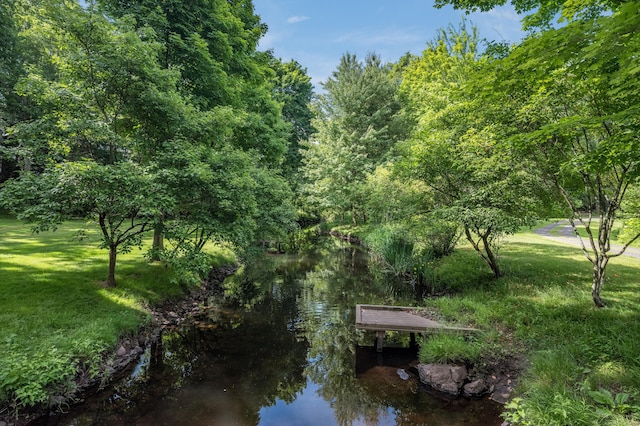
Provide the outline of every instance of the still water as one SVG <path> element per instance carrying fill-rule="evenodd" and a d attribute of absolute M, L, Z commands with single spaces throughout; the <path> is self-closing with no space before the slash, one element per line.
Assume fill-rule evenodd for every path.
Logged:
<path fill-rule="evenodd" d="M 359 303 L 404 305 L 415 304 L 414 290 L 395 283 L 369 268 L 366 254 L 357 248 L 328 238 L 315 246 L 315 251 L 293 256 L 275 256 L 254 262 L 251 268 L 242 269 L 225 281 L 225 297 L 213 299 L 202 314 L 165 335 L 145 353 L 130 375 L 55 421 L 59 425 L 420 425 L 501 425 L 500 406 L 489 400 L 448 399 L 429 393 L 411 373 L 410 365 L 416 358 L 416 350 L 400 348 L 408 345 L 408 336 L 393 336 L 385 342 L 391 346 L 380 356 L 372 350 L 373 335 L 355 330 L 355 305 Z M 412 376 L 404 381 L 398 373 L 401 367 Z"/>

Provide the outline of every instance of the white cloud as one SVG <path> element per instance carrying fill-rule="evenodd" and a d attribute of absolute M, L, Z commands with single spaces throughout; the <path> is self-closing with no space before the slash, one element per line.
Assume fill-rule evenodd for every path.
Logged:
<path fill-rule="evenodd" d="M 302 22 L 310 19 L 309 17 L 305 16 L 292 16 L 287 19 L 287 21 L 290 25 L 291 24 Z"/>

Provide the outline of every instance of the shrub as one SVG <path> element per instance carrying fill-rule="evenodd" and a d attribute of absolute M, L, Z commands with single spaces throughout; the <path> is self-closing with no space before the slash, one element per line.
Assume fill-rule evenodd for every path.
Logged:
<path fill-rule="evenodd" d="M 365 237 L 365 243 L 371 252 L 372 258 L 382 264 L 385 269 L 395 275 L 409 274 L 412 270 L 414 262 L 413 256 L 414 242 L 407 231 L 399 224 L 382 226 L 376 229 Z"/>
<path fill-rule="evenodd" d="M 423 257 L 426 256 L 430 259 L 438 259 L 450 255 L 453 251 L 461 235 L 457 224 L 441 220 L 421 220 L 412 226 L 419 251 Z"/>

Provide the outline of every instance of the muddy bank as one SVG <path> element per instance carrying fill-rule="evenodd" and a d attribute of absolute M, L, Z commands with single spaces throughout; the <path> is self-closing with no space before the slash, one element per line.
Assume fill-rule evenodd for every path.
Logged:
<path fill-rule="evenodd" d="M 87 397 L 94 394 L 112 382 L 129 373 L 138 361 L 140 356 L 149 346 L 160 338 L 164 330 L 171 330 L 185 320 L 200 313 L 208 304 L 210 298 L 221 295 L 223 291 L 222 284 L 226 277 L 234 273 L 238 266 L 230 266 L 216 269 L 210 273 L 208 278 L 200 287 L 192 289 L 178 298 L 167 300 L 158 305 L 149 308 L 152 319 L 149 323 L 141 328 L 137 334 L 123 336 L 113 350 L 103 354 L 103 362 L 97 374 L 91 374 L 88 367 L 80 364 L 75 380 L 75 391 L 69 395 L 51 395 L 48 406 L 31 407 L 20 410 L 17 417 L 6 408 L 0 409 L 0 426 L 18 426 L 47 424 L 47 418 L 59 411 L 80 403 Z"/>

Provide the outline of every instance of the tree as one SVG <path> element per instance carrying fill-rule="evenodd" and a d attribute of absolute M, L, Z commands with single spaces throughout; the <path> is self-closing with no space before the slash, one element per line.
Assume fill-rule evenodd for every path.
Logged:
<path fill-rule="evenodd" d="M 518 14 L 531 13 L 523 18 L 524 29 L 545 28 L 550 28 L 554 19 L 559 18 L 559 22 L 576 19 L 591 19 L 603 13 L 612 11 L 625 2 L 618 0 L 587 0 L 574 2 L 555 0 L 509 0 Z M 485 12 L 507 3 L 507 0 L 437 0 L 434 6 L 440 8 L 450 4 L 456 9 L 462 9 L 468 12 L 479 10 Z"/>
<path fill-rule="evenodd" d="M 37 229 L 50 229 L 58 221 L 77 216 L 95 219 L 103 234 L 103 246 L 111 251 L 108 284 L 115 285 L 115 269 L 116 253 L 131 249 L 154 222 L 149 216 L 152 211 L 158 214 L 169 205 L 162 185 L 157 185 L 149 167 L 160 144 L 177 136 L 186 107 L 175 90 L 176 72 L 158 67 L 159 46 L 147 28 L 134 31 L 130 21 L 117 21 L 107 18 L 90 5 L 83 9 L 76 2 L 51 0 L 29 9 L 23 17 L 25 30 L 21 34 L 24 43 L 34 54 L 29 65 L 29 73 L 18 81 L 15 92 L 37 107 L 32 109 L 32 119 L 16 123 L 9 132 L 14 144 L 13 155 L 21 161 L 23 173 L 3 189 L 3 203 L 25 219 L 37 223 Z"/>
<path fill-rule="evenodd" d="M 230 154 L 229 163 L 236 164 L 236 149 L 255 157 L 255 167 L 263 168 L 256 175 L 270 174 L 276 180 L 287 148 L 289 127 L 282 117 L 281 105 L 274 99 L 274 72 L 271 68 L 272 55 L 255 51 L 258 41 L 267 29 L 256 16 L 250 0 L 198 0 L 190 2 L 173 1 L 161 2 L 146 0 L 133 2 L 126 0 L 99 0 L 101 7 L 112 15 L 119 17 L 134 16 L 137 28 L 152 27 L 162 46 L 162 68 L 181 70 L 177 85 L 181 94 L 192 102 L 193 109 L 185 119 L 181 138 L 192 142 L 190 148 L 202 155 L 201 147 L 215 151 L 211 156 Z M 192 230 L 193 221 L 184 226 L 172 225 L 173 239 L 177 230 Z M 183 218 L 185 211 L 165 212 L 164 218 Z M 159 252 L 161 226 L 157 226 L 154 240 L 158 242 L 155 252 Z M 210 224 L 206 217 L 195 214 L 191 218 L 199 217 L 204 221 L 201 225 L 208 229 Z M 186 180 L 183 194 L 191 193 L 192 189 Z M 244 203 L 238 202 L 238 213 L 244 214 Z M 243 234 L 247 227 L 239 227 L 239 234 Z M 255 185 L 257 181 L 251 180 L 247 185 Z M 255 216 L 247 219 L 256 220 Z"/>
<path fill-rule="evenodd" d="M 399 140 L 403 139 L 406 131 L 399 101 L 397 97 L 398 82 L 388 65 L 383 64 L 376 54 L 368 55 L 362 64 L 355 55 L 345 54 L 338 67 L 324 85 L 326 93 L 318 96 L 314 106 L 316 117 L 312 124 L 318 131 L 305 146 L 304 157 L 305 176 L 310 183 L 305 189 L 309 200 L 328 216 L 342 217 L 345 212 L 349 213 L 354 224 L 366 220 L 365 210 L 366 196 L 363 190 L 367 175 L 386 160 L 389 152 Z"/>
<path fill-rule="evenodd" d="M 118 17 L 134 16 L 138 28 L 151 27 L 158 36 L 163 52 L 163 69 L 180 69 L 178 87 L 183 95 L 190 98 L 197 109 L 203 113 L 221 107 L 233 108 L 234 114 L 244 119 L 233 121 L 234 127 L 227 140 L 242 150 L 252 150 L 261 157 L 262 164 L 266 167 L 280 166 L 287 147 L 288 128 L 282 119 L 280 107 L 272 97 L 273 73 L 269 66 L 270 56 L 256 51 L 258 41 L 267 29 L 255 14 L 251 0 L 199 0 L 188 2 L 173 0 L 160 3 L 150 0 L 132 2 L 127 0 L 100 0 L 99 4 L 112 15 Z M 208 133 L 216 133 L 216 129 L 209 128 Z"/>
<path fill-rule="evenodd" d="M 170 211 L 171 215 L 166 225 L 167 235 L 172 243 L 174 254 L 198 256 L 206 243 L 212 240 L 229 242 L 241 247 L 251 242 L 255 231 L 257 210 L 256 195 L 257 186 L 255 180 L 256 166 L 248 154 L 230 147 L 212 150 L 204 146 L 195 146 L 186 142 L 172 143 L 160 156 L 157 166 L 159 179 L 166 183 L 169 192 L 175 202 Z"/>
<path fill-rule="evenodd" d="M 478 56 L 477 47 L 477 30 L 467 31 L 464 20 L 460 27 L 440 30 L 438 38 L 430 43 L 421 57 L 411 62 L 403 74 L 402 89 L 408 103 L 407 108 L 414 115 L 417 124 L 411 137 L 404 146 L 405 158 L 397 165 L 401 172 L 410 177 L 419 179 L 432 190 L 433 203 L 430 216 L 459 224 L 463 228 L 466 238 L 497 278 L 502 275 L 497 253 L 501 236 L 516 232 L 520 226 L 529 222 L 533 214 L 533 200 L 529 175 L 525 172 L 500 144 L 502 129 L 483 116 L 486 107 L 476 96 L 478 89 L 483 86 L 484 68 L 491 58 Z"/>
<path fill-rule="evenodd" d="M 13 89 L 16 82 L 22 73 L 19 47 L 18 26 L 15 19 L 16 11 L 18 7 L 17 0 L 9 0 L 0 4 L 0 55 L 3 59 L 0 65 L 0 141 L 3 141 L 6 136 L 6 128 L 16 122 L 20 108 L 17 96 Z M 0 161 L 2 158 L 2 153 L 0 150 Z"/>
<path fill-rule="evenodd" d="M 160 185 L 148 171 L 132 163 L 121 162 L 113 165 L 101 165 L 95 162 L 66 162 L 39 174 L 24 172 L 19 179 L 8 181 L 0 194 L 0 202 L 11 210 L 18 212 L 18 218 L 35 224 L 34 230 L 39 232 L 53 229 L 64 220 L 80 217 L 95 221 L 101 230 L 102 242 L 101 247 L 109 250 L 109 267 L 106 286 L 116 287 L 116 262 L 118 253 L 126 253 L 136 246 L 140 246 L 143 234 L 152 226 L 156 212 L 165 207 L 170 200 L 163 196 L 164 191 L 158 189 Z"/>
<path fill-rule="evenodd" d="M 637 65 L 637 53 L 640 46 L 640 15 L 637 11 L 637 4 L 629 3 L 620 7 L 613 15 L 591 20 L 575 21 L 560 29 L 547 31 L 524 42 L 500 63 L 488 102 L 501 105 L 504 112 L 502 119 L 511 127 L 511 141 L 513 148 L 523 160 L 530 162 L 547 184 L 565 204 L 568 217 L 577 235 L 579 225 L 583 226 L 587 234 L 586 238 L 580 238 L 584 254 L 593 265 L 592 298 L 597 307 L 605 306 L 600 294 L 605 281 L 606 269 L 610 258 L 621 255 L 640 235 L 632 231 L 620 250 L 613 250 L 610 243 L 613 226 L 621 213 L 630 219 L 640 217 L 640 211 L 632 204 L 625 203 L 628 194 L 640 177 L 640 146 L 638 112 L 640 101 L 639 69 Z"/>
<path fill-rule="evenodd" d="M 311 124 L 313 115 L 310 106 L 313 94 L 313 88 L 310 77 L 306 74 L 306 70 L 299 63 L 294 60 L 284 63 L 280 59 L 272 58 L 271 65 L 275 72 L 274 93 L 275 100 L 282 103 L 282 117 L 290 126 L 288 141 L 288 148 L 283 165 L 283 173 L 295 193 L 301 179 L 300 172 L 302 161 L 302 141 L 307 141 L 315 130 Z"/>

